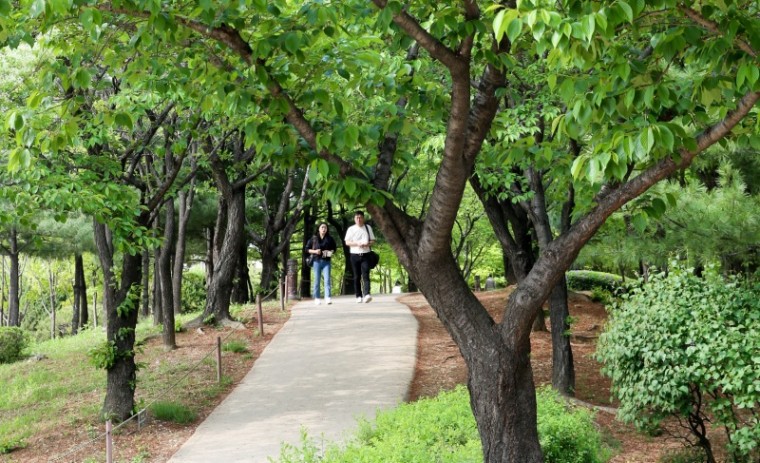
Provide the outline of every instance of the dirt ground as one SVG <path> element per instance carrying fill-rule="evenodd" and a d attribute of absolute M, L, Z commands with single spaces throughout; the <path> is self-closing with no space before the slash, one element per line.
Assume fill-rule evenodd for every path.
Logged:
<path fill-rule="evenodd" d="M 181 359 L 209 363 L 214 358 L 203 360 L 215 343 L 217 336 L 242 339 L 250 346 L 246 355 L 227 352 L 223 355 L 224 375 L 228 378 L 221 394 L 210 398 L 208 391 L 216 383 L 215 375 L 206 374 L 189 380 L 198 386 L 177 388 L 184 394 L 192 394 L 194 402 L 199 404 L 198 418 L 193 424 L 184 426 L 156 421 L 149 422 L 138 430 L 136 425 L 131 425 L 115 434 L 114 461 L 135 463 L 144 462 L 165 462 L 191 435 L 198 424 L 215 408 L 250 369 L 256 359 L 286 320 L 287 316 L 265 316 L 265 337 L 254 337 L 255 321 L 241 331 L 207 329 L 177 334 L 178 349 L 163 353 L 159 339 L 150 340 L 141 361 L 145 362 L 147 370 L 157 370 Z M 422 295 L 412 294 L 399 300 L 410 307 L 419 324 L 417 365 L 410 393 L 411 400 L 434 395 L 466 381 L 467 370 L 457 348 Z M 609 381 L 599 374 L 599 364 L 593 359 L 594 343 L 606 319 L 604 307 L 580 294 L 571 294 L 570 313 L 576 320 L 572 328 L 572 343 L 576 372 L 577 398 L 592 405 L 610 407 Z M 1 457 L 1 462 L 69 462 L 102 461 L 102 444 L 98 441 L 75 452 L 62 457 L 75 443 L 92 439 L 101 431 L 95 424 L 63 422 L 47 435 L 36 436 L 29 440 L 26 448 Z M 616 421 L 610 412 L 598 411 L 596 420 L 606 439 L 618 451 L 611 463 L 655 463 L 667 449 L 681 449 L 681 442 L 663 437 L 647 437 Z M 549 332 L 532 334 L 532 359 L 536 384 L 548 384 L 551 376 L 551 341 Z M 496 321 L 501 319 L 509 290 L 499 290 L 477 294 Z M 138 400 L 151 400 L 138 395 Z"/>

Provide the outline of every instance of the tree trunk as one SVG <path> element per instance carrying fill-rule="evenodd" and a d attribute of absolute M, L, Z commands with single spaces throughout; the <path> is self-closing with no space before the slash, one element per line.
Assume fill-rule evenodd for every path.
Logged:
<path fill-rule="evenodd" d="M 245 211 L 245 188 L 243 187 L 233 190 L 229 200 L 220 201 L 220 209 L 218 213 L 227 216 L 223 226 L 218 225 L 215 233 L 220 239 L 215 240 L 215 246 L 220 246 L 214 254 L 213 270 L 211 281 L 207 290 L 206 306 L 202 315 L 189 325 L 194 326 L 211 320 L 217 323 L 238 325 L 231 317 L 229 311 L 233 277 L 238 258 L 238 252 L 240 244 L 244 237 Z"/>
<path fill-rule="evenodd" d="M 75 258 L 75 273 L 78 273 L 78 277 L 80 286 L 80 314 L 79 327 L 81 328 L 86 327 L 89 323 L 88 303 L 87 296 L 87 289 L 86 280 L 84 272 L 83 256 L 79 253 Z"/>
<path fill-rule="evenodd" d="M 56 313 L 57 306 L 57 299 L 55 291 L 55 280 L 52 268 L 52 264 L 48 260 L 48 273 L 49 293 L 51 321 L 51 339 L 56 339 L 57 323 L 57 318 L 56 320 L 57 312 Z"/>
<path fill-rule="evenodd" d="M 174 308 L 172 278 L 172 250 L 175 238 L 174 235 L 175 224 L 173 199 L 171 198 L 164 202 L 165 214 L 163 243 L 160 250 L 160 255 L 158 265 L 158 269 L 161 291 L 161 305 L 163 309 L 163 323 L 162 337 L 164 349 L 171 350 L 176 348 Z"/>
<path fill-rule="evenodd" d="M 573 357 L 569 334 L 570 326 L 568 322 L 569 315 L 568 304 L 568 296 L 566 279 L 563 275 L 561 280 L 553 289 L 549 299 L 552 345 L 552 387 L 563 394 L 573 396 L 575 391 L 575 377 Z"/>
<path fill-rule="evenodd" d="M 308 255 L 303 252 L 303 250 L 316 227 L 316 219 L 314 211 L 316 208 L 313 206 L 305 209 L 303 216 L 303 237 L 301 243 L 301 252 L 299 253 L 301 256 L 301 274 L 300 289 L 299 293 L 302 298 L 307 298 L 311 297 L 311 291 L 312 287 L 311 278 L 312 269 L 306 264 L 306 259 Z"/>
<path fill-rule="evenodd" d="M 265 296 L 277 287 L 278 281 L 277 275 L 279 268 L 279 253 L 276 251 L 277 247 L 270 244 L 270 243 L 266 243 L 261 249 L 262 269 L 260 283 L 260 287 Z"/>
<path fill-rule="evenodd" d="M 147 317 L 150 313 L 150 250 L 144 249 L 142 255 L 142 291 L 141 314 L 142 317 Z"/>
<path fill-rule="evenodd" d="M 136 366 L 134 356 L 135 332 L 139 310 L 141 272 L 142 268 L 141 255 L 122 255 L 121 280 L 117 286 L 113 271 L 113 246 L 108 238 L 105 225 L 95 223 L 95 239 L 104 275 L 104 307 L 108 317 L 106 325 L 107 340 L 115 350 L 113 364 L 107 371 L 107 389 L 101 416 L 107 419 L 125 420 L 132 415 L 134 408 L 134 392 L 136 385 Z"/>
<path fill-rule="evenodd" d="M 72 318 L 71 325 L 71 335 L 77 335 L 80 324 L 81 304 L 82 299 L 86 299 L 86 293 L 83 297 L 82 290 L 82 284 L 83 270 L 80 275 L 80 266 L 83 266 L 81 254 L 75 254 L 75 269 L 74 273 L 73 296 Z"/>
<path fill-rule="evenodd" d="M 181 313 L 182 298 L 181 294 L 186 246 L 187 232 L 187 228 L 193 203 L 194 193 L 194 181 L 192 181 L 188 192 L 183 191 L 179 193 L 178 227 L 174 258 L 174 264 L 172 278 L 172 284 L 174 308 L 174 313 L 177 314 Z"/>
<path fill-rule="evenodd" d="M 205 287 L 210 288 L 213 277 L 214 257 L 215 227 L 204 228 L 204 234 L 206 245 L 206 253 L 204 261 L 205 269 Z"/>
<path fill-rule="evenodd" d="M 9 271 L 9 296 L 8 319 L 8 326 L 20 326 L 20 309 L 19 266 L 19 256 L 17 236 L 17 232 L 15 228 L 11 228 L 10 234 L 9 253 L 10 266 Z"/>
<path fill-rule="evenodd" d="M 248 290 L 250 286 L 250 278 L 248 266 L 248 254 L 247 256 L 248 244 L 246 235 L 244 232 L 240 246 L 236 254 L 237 261 L 235 271 L 235 276 L 233 279 L 233 286 L 231 296 L 231 301 L 238 304 L 244 304 L 250 302 L 251 299 Z"/>
<path fill-rule="evenodd" d="M 163 316 L 164 309 L 162 305 L 162 292 L 160 276 L 160 247 L 157 247 L 154 251 L 153 280 L 153 321 L 154 325 L 162 325 L 164 317 Z"/>
<path fill-rule="evenodd" d="M 0 326 L 5 326 L 7 323 L 5 319 L 5 291 L 6 283 L 5 268 L 6 264 L 5 259 L 5 255 L 0 256 L 1 263 L 1 267 L 2 275 L 0 275 Z"/>

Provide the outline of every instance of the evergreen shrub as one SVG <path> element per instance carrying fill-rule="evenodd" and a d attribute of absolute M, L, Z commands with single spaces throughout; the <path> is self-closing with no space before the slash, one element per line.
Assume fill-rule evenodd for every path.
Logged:
<path fill-rule="evenodd" d="M 184 272 L 181 288 L 181 295 L 182 299 L 181 308 L 181 313 L 189 313 L 203 310 L 205 306 L 207 292 L 205 286 L 205 277 L 201 274 L 194 272 Z"/>
<path fill-rule="evenodd" d="M 22 358 L 22 352 L 27 346 L 28 340 L 23 330 L 17 327 L 0 327 L 0 364 L 14 362 Z"/>
<path fill-rule="evenodd" d="M 596 288 L 603 289 L 613 293 L 620 290 L 622 286 L 622 278 L 618 275 L 609 273 L 585 270 L 572 270 L 566 273 L 568 287 L 576 291 L 592 291 Z"/>

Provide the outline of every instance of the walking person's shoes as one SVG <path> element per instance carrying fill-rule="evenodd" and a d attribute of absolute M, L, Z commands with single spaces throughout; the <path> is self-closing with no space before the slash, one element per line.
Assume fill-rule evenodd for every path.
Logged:
<path fill-rule="evenodd" d="M 366 294 L 368 295 L 365 295 L 363 301 L 364 303 L 368 303 L 372 301 L 372 296 L 370 294 Z"/>
<path fill-rule="evenodd" d="M 330 297 L 327 297 L 326 299 L 326 303 L 327 305 L 331 305 L 332 303 L 332 301 Z"/>
<path fill-rule="evenodd" d="M 321 303 L 320 299 L 319 298 L 315 298 L 314 302 L 316 306 L 317 305 L 320 305 Z"/>
<path fill-rule="evenodd" d="M 362 303 L 363 301 L 362 297 L 357 297 L 356 300 L 357 303 Z"/>

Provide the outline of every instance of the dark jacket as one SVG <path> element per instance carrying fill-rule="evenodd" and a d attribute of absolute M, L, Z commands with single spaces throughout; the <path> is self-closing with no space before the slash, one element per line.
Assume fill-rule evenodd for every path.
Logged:
<path fill-rule="evenodd" d="M 323 251 L 330 251 L 335 252 L 337 248 L 335 240 L 329 234 L 322 238 L 318 236 L 314 236 L 308 240 L 304 249 L 308 256 L 308 251 L 312 249 L 319 249 Z M 316 254 L 314 254 L 314 259 L 320 259 L 329 261 L 332 258 L 328 257 L 326 258 Z M 316 240 L 316 245 L 313 244 Z"/>

